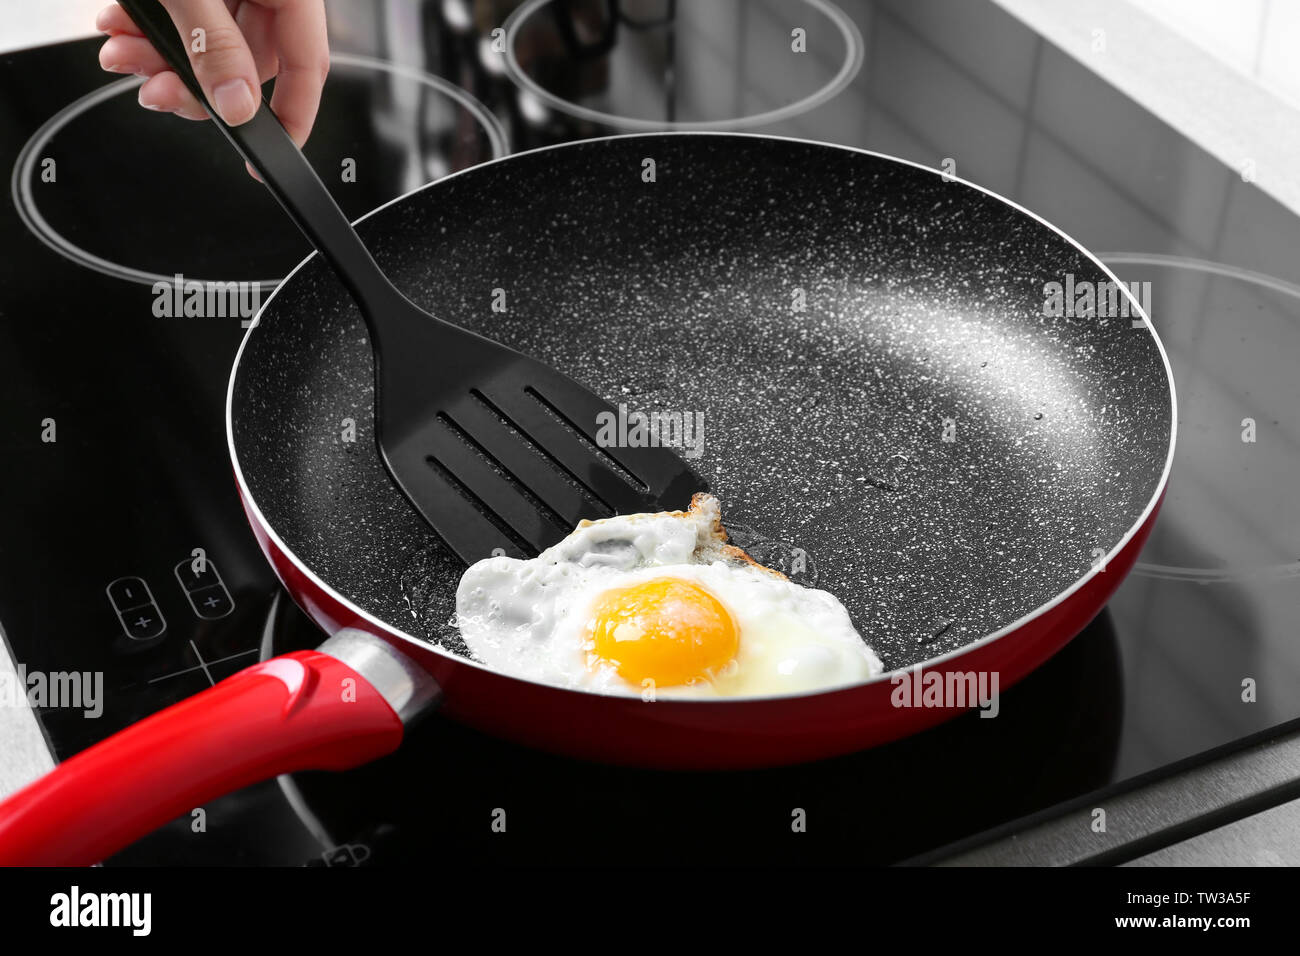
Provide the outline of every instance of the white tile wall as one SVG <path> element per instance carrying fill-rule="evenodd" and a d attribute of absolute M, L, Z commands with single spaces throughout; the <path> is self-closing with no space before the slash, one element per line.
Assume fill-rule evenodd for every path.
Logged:
<path fill-rule="evenodd" d="M 1268 0 L 1269 6 L 1263 29 L 1263 38 L 1257 76 L 1268 86 L 1300 105 L 1300 4 L 1293 0 Z"/>
<path fill-rule="evenodd" d="M 1128 0 L 1134 5 L 1170 26 L 1223 61 L 1252 75 L 1257 67 L 1262 26 L 1272 0 Z"/>
<path fill-rule="evenodd" d="M 1294 0 L 1127 0 L 1133 5 L 1164 23 L 1220 60 L 1295 103 L 1300 104 L 1300 4 Z"/>

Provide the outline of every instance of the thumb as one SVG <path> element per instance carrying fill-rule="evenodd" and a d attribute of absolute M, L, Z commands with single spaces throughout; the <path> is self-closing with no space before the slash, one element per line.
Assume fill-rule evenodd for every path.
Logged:
<path fill-rule="evenodd" d="M 210 105 L 228 125 L 239 125 L 251 119 L 257 110 L 261 97 L 255 60 L 241 31 L 222 0 L 161 0 L 180 33 L 196 76 Z"/>

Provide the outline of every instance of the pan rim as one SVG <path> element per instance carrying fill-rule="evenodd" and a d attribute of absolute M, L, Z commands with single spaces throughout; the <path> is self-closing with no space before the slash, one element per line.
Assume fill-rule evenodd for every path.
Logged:
<path fill-rule="evenodd" d="M 987 646 L 1019 630 L 1058 607 L 1096 578 L 1148 522 L 1166 490 L 1176 448 L 1178 411 L 1175 381 L 1166 349 L 1144 308 L 1125 283 L 1099 258 L 1064 231 L 1027 208 L 986 187 L 922 164 L 869 149 L 805 138 L 741 131 L 667 130 L 655 132 L 630 132 L 552 144 L 487 160 L 415 188 L 376 207 L 354 221 L 353 226 L 415 194 L 469 172 L 517 158 L 582 145 L 622 140 L 667 137 L 704 137 L 758 139 L 837 149 L 905 165 L 959 183 L 1001 202 L 1051 230 L 1084 255 L 1121 289 L 1154 342 L 1163 365 L 1169 390 L 1169 432 L 1167 454 L 1159 479 L 1141 512 L 1106 555 L 1052 599 L 996 631 L 933 658 L 883 672 L 870 679 L 806 692 L 725 698 L 663 698 L 662 703 L 689 705 L 727 705 L 816 698 L 831 694 L 858 692 L 869 686 L 891 682 L 896 675 L 916 671 L 928 671 Z M 431 651 L 453 663 L 470 666 L 497 677 L 525 682 L 550 691 L 619 699 L 623 696 L 555 685 L 501 671 L 417 637 L 363 609 L 325 581 L 291 550 L 260 509 L 244 478 L 235 444 L 233 429 L 233 403 L 235 383 L 244 352 L 265 311 L 282 288 L 319 253 L 313 250 L 283 278 L 262 304 L 242 338 L 233 363 L 227 388 L 225 420 L 228 450 L 240 498 L 278 551 L 310 582 L 358 618 L 427 652 Z"/>

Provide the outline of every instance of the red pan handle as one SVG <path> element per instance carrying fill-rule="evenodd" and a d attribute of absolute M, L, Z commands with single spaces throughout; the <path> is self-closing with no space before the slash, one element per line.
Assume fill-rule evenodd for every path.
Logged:
<path fill-rule="evenodd" d="M 261 662 L 114 735 L 71 758 L 0 805 L 0 865 L 87 865 L 99 862 L 153 830 L 221 795 L 282 773 L 308 769 L 346 770 L 395 750 L 402 737 L 402 720 L 376 688 L 348 664 L 321 651 L 299 651 Z"/>

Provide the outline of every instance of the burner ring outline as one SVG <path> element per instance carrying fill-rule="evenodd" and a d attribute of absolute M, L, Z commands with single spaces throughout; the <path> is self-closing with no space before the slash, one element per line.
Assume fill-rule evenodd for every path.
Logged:
<path fill-rule="evenodd" d="M 44 147 L 72 121 L 104 102 L 143 84 L 144 77 L 130 77 L 100 87 L 68 104 L 44 122 L 26 142 L 16 158 L 11 177 L 11 193 L 15 207 L 27 228 L 49 248 L 77 264 L 110 276 L 142 284 L 173 283 L 174 276 L 142 270 L 103 258 L 75 244 L 53 228 L 39 211 L 32 187 L 34 173 Z M 442 78 L 417 69 L 358 54 L 333 53 L 331 64 L 378 70 L 417 81 L 447 96 L 465 108 L 476 120 L 488 140 L 492 160 L 509 153 L 508 138 L 502 125 L 486 106 L 462 88 Z M 260 293 L 268 293 L 282 281 L 282 277 L 273 279 L 245 280 L 258 285 Z M 227 282 L 231 279 L 192 279 L 186 281 Z"/>
<path fill-rule="evenodd" d="M 831 21 L 839 31 L 846 45 L 846 57 L 836 75 L 821 88 L 795 102 L 773 110 L 720 120 L 667 122 L 620 116 L 589 108 L 562 98 L 543 88 L 524 71 L 515 54 L 515 44 L 524 23 L 552 0 L 529 0 L 514 11 L 505 21 L 504 54 L 507 73 L 519 88 L 529 93 L 548 106 L 573 117 L 616 129 L 633 132 L 684 131 L 731 131 L 776 123 L 804 113 L 821 105 L 840 93 L 855 77 L 860 70 L 864 59 L 864 42 L 860 31 L 852 19 L 829 0 L 800 0 Z"/>
<path fill-rule="evenodd" d="M 1156 253 L 1118 252 L 1097 252 L 1095 256 L 1107 265 L 1142 265 L 1185 270 L 1223 277 L 1258 286 L 1300 300 L 1300 286 L 1273 276 L 1239 267 L 1191 257 Z M 1279 581 L 1300 576 L 1300 561 L 1238 568 L 1206 568 L 1150 563 L 1139 560 L 1133 565 L 1132 574 L 1151 578 L 1207 584 L 1253 580 L 1262 581 Z"/>

